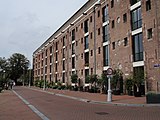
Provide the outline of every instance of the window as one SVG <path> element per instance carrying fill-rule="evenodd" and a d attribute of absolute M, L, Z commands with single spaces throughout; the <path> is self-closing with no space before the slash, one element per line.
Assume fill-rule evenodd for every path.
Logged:
<path fill-rule="evenodd" d="M 133 5 L 142 0 L 130 0 L 131 5 Z"/>
<path fill-rule="evenodd" d="M 90 16 L 90 22 L 92 22 L 92 16 Z"/>
<path fill-rule="evenodd" d="M 112 20 L 112 28 L 114 28 L 115 27 L 114 20 Z"/>
<path fill-rule="evenodd" d="M 117 23 L 120 23 L 120 17 L 117 17 Z"/>
<path fill-rule="evenodd" d="M 115 47 L 115 42 L 112 42 L 112 48 L 114 51 Z"/>
<path fill-rule="evenodd" d="M 63 46 L 65 46 L 65 35 L 63 38 Z"/>
<path fill-rule="evenodd" d="M 52 73 L 52 65 L 50 65 L 50 73 Z"/>
<path fill-rule="evenodd" d="M 104 66 L 108 66 L 109 65 L 109 61 L 108 50 L 108 46 L 104 46 L 103 49 L 103 62 Z"/>
<path fill-rule="evenodd" d="M 76 40 L 75 39 L 75 29 L 73 29 L 72 32 L 72 41 Z"/>
<path fill-rule="evenodd" d="M 103 27 L 103 42 L 107 42 L 109 39 L 109 26 L 107 25 Z"/>
<path fill-rule="evenodd" d="M 63 49 L 62 57 L 65 58 L 65 49 Z"/>
<path fill-rule="evenodd" d="M 84 32 L 87 33 L 88 31 L 88 19 L 84 21 Z"/>
<path fill-rule="evenodd" d="M 124 46 L 127 46 L 128 45 L 128 41 L 127 37 L 125 38 L 124 39 Z"/>
<path fill-rule="evenodd" d="M 50 63 L 52 63 L 52 58 L 53 58 L 51 54 L 50 59 Z"/>
<path fill-rule="evenodd" d="M 101 48 L 99 46 L 98 48 L 98 54 L 102 53 L 101 52 Z"/>
<path fill-rule="evenodd" d="M 100 17 L 100 10 L 98 10 L 98 17 Z"/>
<path fill-rule="evenodd" d="M 42 60 L 44 56 L 44 55 L 43 51 L 42 54 Z"/>
<path fill-rule="evenodd" d="M 103 22 L 106 22 L 108 19 L 108 5 L 102 8 L 102 13 L 103 17 L 102 18 Z"/>
<path fill-rule="evenodd" d="M 58 50 L 58 42 L 56 42 L 56 50 Z"/>
<path fill-rule="evenodd" d="M 127 21 L 127 13 L 123 14 L 123 23 L 126 23 Z"/>
<path fill-rule="evenodd" d="M 86 52 L 85 55 L 85 66 L 87 66 L 88 68 L 89 64 L 89 52 Z"/>
<path fill-rule="evenodd" d="M 58 67 L 58 63 L 56 63 L 55 66 L 55 71 L 57 72 Z"/>
<path fill-rule="evenodd" d="M 83 75 L 83 68 L 81 71 L 81 75 Z"/>
<path fill-rule="evenodd" d="M 76 46 L 78 46 L 78 41 L 76 41 Z"/>
<path fill-rule="evenodd" d="M 100 35 L 100 27 L 98 30 L 98 35 Z"/>
<path fill-rule="evenodd" d="M 151 0 L 147 0 L 146 3 L 146 11 L 149 11 L 151 8 Z"/>
<path fill-rule="evenodd" d="M 47 58 L 45 58 L 45 65 L 47 65 Z"/>
<path fill-rule="evenodd" d="M 75 57 L 72 57 L 72 69 L 76 68 L 75 67 Z"/>
<path fill-rule="evenodd" d="M 142 27 L 142 23 L 141 12 L 141 8 L 139 8 L 131 12 L 131 18 L 132 26 L 132 30 L 135 30 Z"/>
<path fill-rule="evenodd" d="M 45 74 L 47 74 L 47 67 L 45 67 Z"/>
<path fill-rule="evenodd" d="M 91 68 L 91 75 L 93 75 L 93 68 Z"/>
<path fill-rule="evenodd" d="M 43 59 L 41 62 L 41 66 L 43 66 Z"/>
<path fill-rule="evenodd" d="M 81 38 L 81 44 L 83 44 L 83 38 Z"/>
<path fill-rule="evenodd" d="M 92 39 L 92 31 L 90 34 L 90 39 Z"/>
<path fill-rule="evenodd" d="M 72 55 L 75 54 L 75 43 L 73 43 L 72 46 Z"/>
<path fill-rule="evenodd" d="M 85 69 L 85 83 L 89 83 L 88 79 L 86 79 L 89 75 L 89 69 Z"/>
<path fill-rule="evenodd" d="M 93 50 L 91 50 L 91 56 L 93 56 Z"/>
<path fill-rule="evenodd" d="M 83 59 L 83 53 L 81 53 L 81 59 Z"/>
<path fill-rule="evenodd" d="M 58 53 L 56 51 L 56 61 L 58 61 Z"/>
<path fill-rule="evenodd" d="M 46 48 L 46 55 L 47 57 L 47 52 L 48 52 Z"/>
<path fill-rule="evenodd" d="M 55 81 L 57 84 L 58 81 L 58 77 L 56 73 L 55 75 Z"/>
<path fill-rule="evenodd" d="M 78 27 L 76 27 L 76 32 L 78 32 Z"/>
<path fill-rule="evenodd" d="M 61 69 L 65 70 L 65 60 L 63 60 L 63 66 L 62 64 L 63 68 Z"/>
<path fill-rule="evenodd" d="M 142 33 L 135 35 L 132 37 L 133 43 L 133 48 L 132 46 L 133 50 L 133 61 L 135 62 L 144 60 L 143 59 L 143 48 L 142 37 Z"/>
<path fill-rule="evenodd" d="M 81 23 L 81 27 L 83 30 L 83 23 Z"/>
<path fill-rule="evenodd" d="M 114 0 L 111 0 L 111 8 L 115 7 L 114 6 Z"/>
<path fill-rule="evenodd" d="M 65 83 L 65 73 L 63 73 L 62 76 L 62 82 Z"/>
<path fill-rule="evenodd" d="M 147 38 L 150 39 L 152 38 L 152 28 L 151 28 L 147 30 Z"/>
<path fill-rule="evenodd" d="M 50 55 L 52 52 L 52 46 L 50 46 Z"/>
<path fill-rule="evenodd" d="M 84 45 L 85 49 L 86 49 L 90 48 L 89 47 L 88 35 L 87 37 L 86 35 L 85 40 L 85 47 Z"/>

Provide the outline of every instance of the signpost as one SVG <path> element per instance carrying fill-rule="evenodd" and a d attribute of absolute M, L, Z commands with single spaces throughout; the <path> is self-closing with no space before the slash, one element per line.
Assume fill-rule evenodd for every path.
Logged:
<path fill-rule="evenodd" d="M 108 68 L 107 70 L 108 84 L 108 94 L 107 101 L 110 102 L 112 101 L 112 94 L 111 91 L 112 93 L 111 87 L 111 83 L 110 82 L 113 72 L 112 68 Z"/>

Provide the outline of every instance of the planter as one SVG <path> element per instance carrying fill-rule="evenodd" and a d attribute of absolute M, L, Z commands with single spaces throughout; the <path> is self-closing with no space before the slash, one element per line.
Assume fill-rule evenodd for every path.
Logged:
<path fill-rule="evenodd" d="M 113 94 L 116 95 L 120 95 L 120 90 L 113 90 Z"/>
<path fill-rule="evenodd" d="M 129 96 L 133 96 L 133 91 L 132 90 L 128 90 L 128 94 Z"/>
<path fill-rule="evenodd" d="M 147 104 L 153 104 L 153 103 L 157 104 L 158 103 L 159 105 L 160 101 L 160 94 L 157 94 L 151 93 L 146 95 L 146 100 Z"/>
<path fill-rule="evenodd" d="M 2 88 L 1 86 L 0 88 L 0 93 L 1 93 L 3 89 Z"/>

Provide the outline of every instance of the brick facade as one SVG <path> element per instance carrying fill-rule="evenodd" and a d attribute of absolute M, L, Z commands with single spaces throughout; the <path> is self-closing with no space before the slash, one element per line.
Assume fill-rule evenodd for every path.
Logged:
<path fill-rule="evenodd" d="M 160 67 L 157 67 L 160 62 L 160 12 L 160 2 L 152 0 L 140 0 L 130 0 L 134 3 L 132 3 L 128 0 L 101 0 L 99 5 L 96 0 L 89 0 L 67 21 L 49 38 L 33 53 L 33 59 L 34 79 L 45 79 L 48 81 L 52 81 L 57 82 L 59 80 L 65 84 L 71 84 L 70 78 L 71 74 L 76 73 L 84 86 L 86 74 L 90 75 L 95 73 L 101 75 L 103 71 L 107 70 L 107 68 L 111 67 L 114 69 L 120 69 L 123 73 L 123 79 L 133 75 L 136 69 L 142 68 L 144 73 L 145 83 L 144 83 L 146 91 L 160 91 Z M 134 21 L 135 17 L 138 21 Z"/>

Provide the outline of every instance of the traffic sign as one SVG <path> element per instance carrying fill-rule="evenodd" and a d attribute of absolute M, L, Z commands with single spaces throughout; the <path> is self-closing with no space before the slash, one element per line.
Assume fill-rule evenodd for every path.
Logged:
<path fill-rule="evenodd" d="M 112 68 L 108 68 L 107 71 L 107 75 L 112 75 L 113 73 L 113 69 Z"/>

